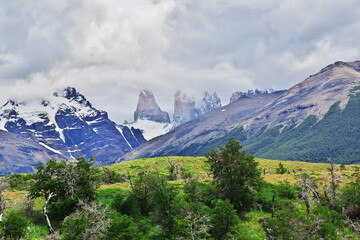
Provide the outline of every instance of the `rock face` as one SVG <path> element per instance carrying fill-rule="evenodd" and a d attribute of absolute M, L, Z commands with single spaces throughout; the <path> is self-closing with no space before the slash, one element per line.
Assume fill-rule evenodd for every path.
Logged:
<path fill-rule="evenodd" d="M 195 101 L 190 97 L 180 91 L 179 91 L 175 93 L 174 107 L 173 122 L 177 125 L 184 123 L 191 120 L 191 119 L 195 118 L 200 115 L 198 110 L 195 105 Z"/>
<path fill-rule="evenodd" d="M 209 151 L 209 146 L 213 147 L 217 147 L 216 139 L 223 137 L 232 129 L 231 126 L 238 124 L 250 114 L 255 112 L 271 102 L 279 96 L 279 94 L 265 94 L 251 95 L 240 99 L 240 100 L 209 112 L 198 117 L 178 126 L 171 131 L 164 135 L 149 141 L 138 148 L 118 159 L 118 162 L 135 159 L 139 157 L 172 156 L 180 156 L 203 155 L 204 151 Z"/>
<path fill-rule="evenodd" d="M 206 91 L 203 93 L 203 97 L 201 101 L 200 112 L 200 114 L 203 114 L 209 112 L 213 110 L 221 107 L 221 101 L 220 99 L 215 92 L 210 92 Z"/>
<path fill-rule="evenodd" d="M 360 104 L 360 61 L 346 63 L 342 62 L 337 62 L 326 67 L 316 74 L 308 78 L 285 91 L 249 91 L 235 101 L 228 105 L 210 112 L 179 126 L 163 136 L 147 143 L 118 160 L 130 160 L 142 155 L 147 157 L 178 155 L 202 155 L 212 147 L 219 145 L 224 145 L 229 137 L 233 137 L 242 142 L 245 148 L 257 156 L 262 157 L 280 156 L 274 159 L 286 159 L 299 160 L 304 159 L 310 162 L 316 151 L 317 161 L 326 161 L 327 156 L 339 162 L 346 160 L 339 158 L 344 150 L 355 148 L 360 140 L 359 114 Z M 360 162 L 360 155 L 356 155 L 358 150 L 347 151 L 353 162 Z"/>
<path fill-rule="evenodd" d="M 144 90 L 140 92 L 136 111 L 134 113 L 134 119 L 135 123 L 138 119 L 144 120 L 148 120 L 157 122 L 162 123 L 170 123 L 170 121 L 169 114 L 166 112 L 161 110 L 156 101 L 152 92 L 148 90 Z"/>
<path fill-rule="evenodd" d="M 230 99 L 230 103 L 232 103 L 241 98 L 244 94 L 244 93 L 240 91 L 237 91 L 233 93 Z"/>
<path fill-rule="evenodd" d="M 20 102 L 9 100 L 5 105 L 0 108 L 0 129 L 12 133 L 19 135 L 24 138 L 35 143 L 40 147 L 51 151 L 56 154 L 65 158 L 74 158 L 80 154 L 87 158 L 94 157 L 99 165 L 107 164 L 138 146 L 146 141 L 139 130 L 116 124 L 108 118 L 108 114 L 104 111 L 95 109 L 85 97 L 79 93 L 73 88 L 67 88 L 62 91 L 56 92 L 52 95 L 42 100 L 35 100 L 31 102 Z"/>

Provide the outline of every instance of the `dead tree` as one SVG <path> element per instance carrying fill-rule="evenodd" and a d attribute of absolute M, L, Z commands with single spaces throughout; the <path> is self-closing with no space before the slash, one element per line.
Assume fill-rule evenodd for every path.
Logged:
<path fill-rule="evenodd" d="M 3 191 L 9 186 L 8 183 L 7 179 L 3 178 L 0 183 L 0 222 L 2 222 L 2 219 L 4 211 L 6 207 L 5 199 L 4 199 L 3 195 Z"/>
<path fill-rule="evenodd" d="M 50 200 L 54 195 L 53 192 L 51 192 L 48 197 L 43 207 L 43 212 L 46 222 L 48 229 L 50 234 L 54 234 L 54 231 L 52 227 L 51 223 L 47 214 L 47 206 Z"/>

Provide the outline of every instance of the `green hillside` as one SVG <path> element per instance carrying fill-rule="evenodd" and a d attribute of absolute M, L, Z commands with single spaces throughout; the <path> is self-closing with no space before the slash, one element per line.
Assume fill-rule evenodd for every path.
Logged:
<path fill-rule="evenodd" d="M 55 232 L 51 239 L 86 239 L 86 231 L 93 231 L 94 239 L 191 239 L 192 233 L 198 239 L 240 239 L 253 240 L 269 238 L 284 239 L 359 239 L 356 231 L 351 227 L 349 219 L 343 218 L 340 206 L 353 207 L 358 198 L 354 198 L 354 192 L 360 196 L 359 182 L 360 177 L 357 165 L 333 165 L 334 178 L 331 179 L 330 164 L 260 159 L 254 159 L 256 170 L 264 181 L 253 187 L 244 182 L 251 189 L 245 190 L 236 183 L 250 172 L 246 171 L 241 174 L 232 175 L 231 179 L 239 179 L 233 182 L 235 191 L 244 191 L 251 196 L 251 203 L 237 209 L 219 190 L 219 186 L 214 177 L 214 171 L 206 157 L 160 157 L 149 159 L 140 159 L 99 168 L 90 168 L 84 160 L 81 164 L 64 162 L 60 163 L 51 162 L 37 174 L 14 175 L 3 178 L 10 186 L 1 194 L 6 201 L 6 208 L 4 214 L 4 227 L 15 226 L 14 231 L 21 228 L 23 239 L 43 239 L 50 236 L 43 215 L 43 208 L 45 201 L 46 191 L 39 192 L 42 197 L 27 198 L 37 185 L 41 189 L 48 185 L 60 197 L 65 192 L 63 200 L 59 201 L 55 198 L 49 201 L 48 213 Z M 91 187 L 95 191 L 91 202 L 74 206 L 68 204 L 83 193 L 90 194 Z M 229 174 L 236 169 L 240 171 L 247 167 L 243 159 L 235 163 L 229 162 L 223 166 Z M 306 214 L 307 204 L 302 195 L 305 191 L 310 196 L 312 191 L 317 191 L 320 197 L 309 202 L 310 213 Z M 64 206 L 73 207 L 73 211 L 69 216 L 60 218 L 56 209 L 64 212 Z M 334 186 L 336 203 L 331 203 L 332 197 L 326 196 L 325 191 L 330 195 L 332 179 L 336 182 Z M 303 233 L 314 233 L 314 238 L 303 237 Z M 304 181 L 310 185 L 309 190 L 302 185 Z M 51 175 L 43 174 L 50 166 Z M 234 155 L 230 154 L 225 157 L 231 160 Z M 4 228 L 0 226 L 0 234 L 4 234 Z M 80 166 L 80 171 L 76 171 L 76 166 Z M 95 181 L 91 186 L 88 181 Z M 243 194 L 235 194 L 236 198 Z M 240 160 L 243 153 L 239 152 Z"/>
<path fill-rule="evenodd" d="M 331 107 L 326 115 L 320 121 L 314 116 L 310 116 L 303 121 L 300 125 L 282 126 L 278 126 L 268 129 L 264 126 L 261 130 L 254 135 L 248 138 L 244 138 L 246 134 L 242 127 L 235 129 L 224 137 L 217 140 L 209 145 L 213 147 L 217 145 L 224 145 L 225 140 L 230 137 L 234 137 L 244 145 L 244 149 L 257 157 L 264 158 L 313 162 L 327 162 L 328 158 L 337 163 L 351 164 L 360 163 L 360 150 L 359 146 L 360 138 L 360 92 L 351 96 L 345 109 L 341 109 L 338 102 Z M 203 147 L 199 150 L 203 151 L 207 147 Z M 196 152 L 196 154 L 201 154 L 201 152 Z"/>

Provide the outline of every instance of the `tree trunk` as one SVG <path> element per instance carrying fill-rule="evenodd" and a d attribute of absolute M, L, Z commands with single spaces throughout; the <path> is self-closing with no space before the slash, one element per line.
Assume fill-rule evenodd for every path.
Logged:
<path fill-rule="evenodd" d="M 46 209 L 49 202 L 52 196 L 53 198 L 54 194 L 52 193 L 50 193 L 43 207 L 43 212 L 46 222 L 48 229 L 50 234 L 54 234 L 54 231 L 51 225 L 51 223 L 47 214 L 47 209 Z"/>
<path fill-rule="evenodd" d="M 2 193 L 0 193 L 0 222 L 2 222 L 3 213 L 5 209 L 5 201 L 3 197 Z"/>
<path fill-rule="evenodd" d="M 274 217 L 275 209 L 275 205 L 274 200 L 275 196 L 273 194 L 272 203 L 272 219 Z"/>

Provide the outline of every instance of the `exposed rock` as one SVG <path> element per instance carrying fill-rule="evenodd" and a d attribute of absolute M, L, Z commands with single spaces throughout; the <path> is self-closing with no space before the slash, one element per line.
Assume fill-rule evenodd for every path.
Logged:
<path fill-rule="evenodd" d="M 230 99 L 230 103 L 232 103 L 239 99 L 244 95 L 243 92 L 239 91 L 237 91 L 233 93 Z"/>
<path fill-rule="evenodd" d="M 170 123 L 170 121 L 169 114 L 166 112 L 161 110 L 156 101 L 152 92 L 148 90 L 142 90 L 139 95 L 139 98 L 136 111 L 134 113 L 134 119 L 135 123 L 138 119 L 144 120 L 148 120 L 157 122 L 162 123 Z"/>
<path fill-rule="evenodd" d="M 220 99 L 215 92 L 210 92 L 206 91 L 203 93 L 203 97 L 201 103 L 200 109 L 200 113 L 203 114 L 213 110 L 221 107 L 221 101 Z"/>
<path fill-rule="evenodd" d="M 180 91 L 179 91 L 175 93 L 174 107 L 173 122 L 177 125 L 184 123 L 198 116 L 199 116 L 199 111 L 195 106 L 195 101 L 190 97 Z"/>
<path fill-rule="evenodd" d="M 360 92 L 360 61 L 348 63 L 337 62 L 326 67 L 320 71 L 285 91 L 249 91 L 237 101 L 201 116 L 174 129 L 170 132 L 141 146 L 130 153 L 123 156 L 119 161 L 132 159 L 142 156 L 152 157 L 159 156 L 178 156 L 201 155 L 212 147 L 225 144 L 228 137 L 235 136 L 246 145 L 246 140 L 271 128 L 287 131 L 295 128 L 311 115 L 317 121 L 321 121 L 334 104 L 342 109 L 347 106 L 350 96 Z M 266 148 L 267 144 L 274 143 L 264 138 L 262 149 Z M 359 141 L 358 139 L 349 139 L 353 144 Z M 251 147 L 255 148 L 258 143 L 253 143 Z M 301 149 L 293 149 L 298 151 L 301 155 Z M 354 115 L 354 119 L 358 122 L 358 118 Z M 326 151 L 331 154 L 333 149 Z M 327 131 L 326 127 L 320 131 Z M 342 124 L 341 120 L 336 124 Z M 323 146 L 316 146 L 323 149 Z"/>

